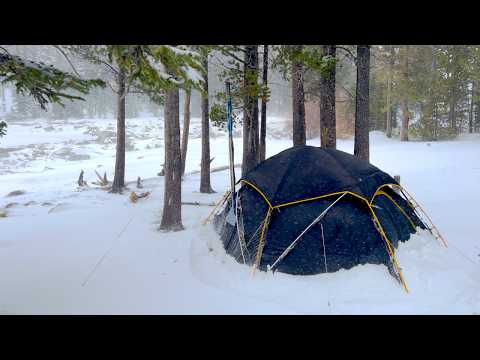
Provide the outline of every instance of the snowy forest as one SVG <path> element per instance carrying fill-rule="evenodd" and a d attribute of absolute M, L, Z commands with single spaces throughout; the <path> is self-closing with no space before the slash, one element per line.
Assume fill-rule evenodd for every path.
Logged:
<path fill-rule="evenodd" d="M 476 192 L 480 178 L 477 160 L 480 149 L 480 45 L 0 45 L 0 288 L 0 314 L 478 314 L 480 310 L 480 246 L 476 240 L 478 228 L 473 207 L 480 199 Z"/>

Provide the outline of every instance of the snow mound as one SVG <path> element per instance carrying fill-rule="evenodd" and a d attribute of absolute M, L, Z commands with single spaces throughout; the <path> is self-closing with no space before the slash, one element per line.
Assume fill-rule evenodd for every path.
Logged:
<path fill-rule="evenodd" d="M 251 267 L 238 263 L 226 253 L 218 237 L 211 226 L 206 226 L 199 231 L 198 238 L 192 241 L 191 254 L 191 263 L 194 276 L 205 283 L 220 289 L 234 292 L 240 295 L 282 305 L 295 312 L 304 313 L 347 314 L 400 314 L 473 313 L 480 300 L 480 294 L 478 290 L 472 293 L 472 289 L 480 289 L 479 280 L 475 278 L 475 267 L 468 267 L 462 255 L 453 249 L 442 247 L 428 232 L 422 231 L 412 236 L 408 242 L 400 244 L 397 255 L 410 291 L 408 295 L 392 277 L 385 266 L 371 264 L 361 265 L 349 270 L 343 270 L 333 273 L 310 276 L 296 276 L 280 273 L 275 274 L 257 271 L 253 277 Z"/>

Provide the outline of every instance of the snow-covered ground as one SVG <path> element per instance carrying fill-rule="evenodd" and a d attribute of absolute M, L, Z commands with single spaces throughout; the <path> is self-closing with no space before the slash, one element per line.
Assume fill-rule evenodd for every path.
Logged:
<path fill-rule="evenodd" d="M 133 205 L 128 199 L 129 190 L 122 195 L 114 195 L 93 187 L 77 192 L 76 180 L 81 169 L 85 170 L 85 181 L 95 181 L 95 170 L 111 179 L 114 165 L 115 119 L 53 121 L 39 120 L 9 125 L 7 137 L 0 138 L 0 209 L 8 215 L 0 220 L 0 313 L 7 314 L 125 314 L 151 313 L 168 314 L 386 314 L 471 314 L 480 312 L 480 245 L 477 240 L 479 229 L 476 206 L 480 201 L 478 186 L 480 179 L 480 137 L 467 135 L 456 141 L 401 143 L 375 132 L 371 133 L 371 162 L 393 175 L 400 174 L 402 183 L 428 212 L 450 245 L 444 249 L 429 233 L 419 233 L 398 248 L 397 256 L 410 289 L 407 295 L 382 265 L 364 265 L 330 274 L 303 277 L 257 272 L 253 278 L 250 269 L 227 256 L 211 226 L 201 224 L 212 208 L 204 206 L 184 206 L 182 212 L 185 231 L 173 233 L 158 232 L 163 194 L 163 178 L 156 176 L 163 162 L 163 122 L 155 118 L 127 119 L 127 142 L 126 177 L 133 191 L 137 175 L 144 179 L 144 191 L 152 191 L 151 196 Z M 228 173 L 224 171 L 212 173 L 212 185 L 217 194 L 199 194 L 200 128 L 199 119 L 193 119 L 182 195 L 184 201 L 216 202 L 228 187 Z M 279 138 L 283 120 L 274 118 L 269 121 L 269 133 L 277 134 L 267 141 L 267 155 L 271 156 L 292 145 L 290 140 Z M 212 129 L 212 167 L 227 165 L 226 134 Z M 353 140 L 338 140 L 338 149 L 353 153 Z M 241 156 L 242 141 L 240 137 L 234 139 L 237 158 Z M 24 195 L 5 197 L 13 190 L 26 190 Z M 319 140 L 314 138 L 309 144 L 318 146 Z"/>

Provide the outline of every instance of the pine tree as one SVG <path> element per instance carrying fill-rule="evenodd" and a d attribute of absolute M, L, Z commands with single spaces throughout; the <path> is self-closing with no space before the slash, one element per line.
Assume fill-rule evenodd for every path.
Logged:
<path fill-rule="evenodd" d="M 306 136 L 305 113 L 305 108 L 304 85 L 303 81 L 304 75 L 304 69 L 303 62 L 301 58 L 303 47 L 302 45 L 292 45 L 292 53 L 293 59 L 291 67 L 292 100 L 293 120 L 293 146 L 306 145 Z"/>
<path fill-rule="evenodd" d="M 335 109 L 336 95 L 335 88 L 336 90 L 336 81 L 335 77 L 336 73 L 336 62 L 333 61 L 331 66 L 325 70 L 321 75 L 320 82 L 320 130 L 321 146 L 327 148 L 336 148 L 336 113 Z M 335 60 L 336 54 L 336 45 L 323 45 L 323 55 Z"/>
<path fill-rule="evenodd" d="M 184 102 L 183 123 L 183 129 L 181 145 L 181 160 L 182 158 L 181 175 L 183 176 L 185 172 L 186 161 L 188 142 L 190 123 L 190 111 L 191 93 L 191 89 L 186 89 L 185 92 Z"/>
<path fill-rule="evenodd" d="M 258 117 L 258 45 L 246 45 L 244 51 L 244 71 L 243 86 L 244 90 L 243 111 L 243 148 L 242 177 L 257 165 L 258 161 L 259 126 Z"/>
<path fill-rule="evenodd" d="M 357 56 L 356 60 L 357 66 L 356 104 L 355 121 L 354 155 L 364 160 L 369 161 L 369 87 L 370 65 L 370 45 L 357 45 Z"/>
<path fill-rule="evenodd" d="M 210 179 L 210 140 L 209 129 L 210 125 L 209 106 L 209 74 L 208 63 L 209 53 L 207 50 L 203 50 L 202 59 L 202 64 L 204 69 L 203 76 L 203 90 L 201 102 L 201 164 L 200 187 L 200 193 L 212 193 L 214 192 L 211 186 Z"/>
<path fill-rule="evenodd" d="M 179 107 L 179 88 L 173 87 L 167 91 L 165 98 L 164 115 L 165 163 L 164 168 L 165 172 L 164 177 L 165 181 L 164 186 L 164 200 L 163 213 L 161 221 L 160 230 L 173 231 L 178 231 L 183 229 L 181 213 L 181 178 L 182 164 L 180 144 Z"/>
<path fill-rule="evenodd" d="M 266 135 L 267 101 L 268 101 L 267 96 L 261 96 L 261 118 L 260 129 L 259 152 L 259 161 L 264 161 L 266 157 Z M 263 58 L 262 77 L 263 85 L 264 89 L 268 87 L 268 79 L 269 57 L 269 45 L 263 45 Z"/>

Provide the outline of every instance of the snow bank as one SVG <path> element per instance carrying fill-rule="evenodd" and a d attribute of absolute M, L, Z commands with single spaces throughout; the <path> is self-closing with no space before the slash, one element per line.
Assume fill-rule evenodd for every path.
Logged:
<path fill-rule="evenodd" d="M 133 191 L 137 175 L 142 177 L 145 191 L 151 191 L 151 196 L 132 205 L 128 200 L 129 191 L 122 195 L 114 195 L 98 189 L 75 191 L 75 183 L 81 168 L 85 170 L 85 181 L 95 180 L 94 169 L 112 178 L 114 162 L 114 143 L 95 143 L 95 137 L 84 133 L 90 125 L 104 131 L 114 127 L 114 119 L 71 121 L 62 130 L 46 131 L 48 124 L 12 125 L 7 136 L 0 140 L 0 148 L 18 148 L 0 159 L 0 208 L 15 202 L 6 209 L 8 216 L 0 220 L 0 313 L 11 314 L 255 314 L 470 314 L 480 312 L 480 247 L 477 243 L 478 226 L 476 205 L 480 202 L 478 187 L 480 172 L 478 161 L 480 138 L 473 136 L 458 141 L 401 143 L 375 132 L 371 133 L 371 162 L 393 175 L 400 174 L 402 183 L 429 213 L 450 245 L 444 249 L 429 233 L 421 232 L 399 247 L 397 256 L 410 290 L 408 295 L 382 265 L 364 265 L 330 274 L 299 277 L 283 274 L 258 272 L 252 278 L 251 269 L 227 256 L 212 228 L 200 225 L 212 207 L 184 206 L 182 212 L 185 231 L 170 234 L 157 232 L 163 201 L 163 178 L 155 176 L 163 162 L 163 125 L 158 118 L 127 120 L 127 128 L 135 148 L 127 153 L 127 178 Z M 183 183 L 183 200 L 207 203 L 218 200 L 229 185 L 227 171 L 212 173 L 212 185 L 216 194 L 199 194 L 199 173 L 187 175 Z M 187 157 L 187 173 L 199 169 L 200 153 L 199 123 L 194 119 Z M 217 130 L 211 145 L 212 167 L 228 164 L 226 134 Z M 290 139 L 270 139 L 267 144 L 267 157 L 291 146 Z M 55 152 L 67 146 L 91 158 L 74 160 L 53 156 Z M 339 149 L 353 153 L 353 140 L 338 140 Z M 5 197 L 9 192 L 22 189 L 27 193 L 14 197 Z M 241 138 L 235 138 L 237 160 L 241 154 Z M 44 151 L 43 155 L 34 157 L 34 149 Z M 312 139 L 308 144 L 319 145 L 319 139 Z"/>

